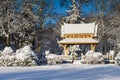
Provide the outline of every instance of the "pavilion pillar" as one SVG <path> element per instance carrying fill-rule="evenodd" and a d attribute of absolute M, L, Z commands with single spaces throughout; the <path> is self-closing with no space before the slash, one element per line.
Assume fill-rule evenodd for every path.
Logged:
<path fill-rule="evenodd" d="M 96 44 L 95 46 L 95 44 L 91 44 L 91 50 L 94 51 L 95 51 Z"/>
<path fill-rule="evenodd" d="M 63 45 L 64 51 L 64 55 L 68 55 L 69 54 L 69 50 L 67 45 Z"/>

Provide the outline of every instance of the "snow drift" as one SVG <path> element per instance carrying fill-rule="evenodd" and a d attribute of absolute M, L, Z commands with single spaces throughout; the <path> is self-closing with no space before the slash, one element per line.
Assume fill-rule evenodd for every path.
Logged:
<path fill-rule="evenodd" d="M 26 46 L 22 48 L 17 50 L 15 53 L 11 47 L 6 47 L 4 50 L 0 52 L 1 56 L 0 54 L 0 66 L 33 66 L 37 65 L 35 60 L 37 60 L 37 56 L 35 54 L 31 49 L 30 46 Z"/>
<path fill-rule="evenodd" d="M 120 67 L 118 66 L 113 65 L 115 64 L 102 64 L 98 65 L 100 64 L 95 65 L 83 64 L 64 64 L 60 65 L 45 66 L 29 67 L 0 67 L 0 79 L 3 80 L 120 80 Z"/>

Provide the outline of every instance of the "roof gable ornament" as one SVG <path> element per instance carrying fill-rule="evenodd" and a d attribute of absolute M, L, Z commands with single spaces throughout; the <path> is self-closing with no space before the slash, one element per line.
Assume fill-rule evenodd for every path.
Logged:
<path fill-rule="evenodd" d="M 97 26 L 99 25 L 95 24 L 95 22 L 92 23 L 88 23 L 78 24 L 71 24 L 65 23 L 62 25 L 61 26 L 61 35 L 70 34 L 95 34 L 93 35 L 97 36 L 97 29 L 98 27 Z"/>

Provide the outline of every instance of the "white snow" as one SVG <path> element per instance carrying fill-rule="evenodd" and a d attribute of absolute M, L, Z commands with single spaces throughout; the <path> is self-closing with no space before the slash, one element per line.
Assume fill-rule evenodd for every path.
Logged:
<path fill-rule="evenodd" d="M 89 51 L 84 55 L 91 57 L 91 56 L 95 58 L 100 58 L 98 57 L 102 56 L 102 53 L 98 52 L 94 52 L 91 50 Z"/>
<path fill-rule="evenodd" d="M 113 55 L 114 57 L 115 53 L 114 50 L 110 50 L 110 55 Z"/>
<path fill-rule="evenodd" d="M 11 55 L 13 53 L 13 49 L 10 47 L 4 47 L 6 48 L 3 50 L 4 51 L 0 53 L 3 55 L 7 55 L 5 54 Z"/>
<path fill-rule="evenodd" d="M 50 50 L 46 50 L 45 53 L 46 56 L 50 54 Z"/>
<path fill-rule="evenodd" d="M 120 51 L 115 58 L 115 64 L 120 65 Z"/>
<path fill-rule="evenodd" d="M 62 65 L 46 66 L 29 67 L 0 67 L 0 79 L 3 80 L 120 80 L 120 67 L 113 64 L 109 64 L 108 66 L 108 64 L 104 65 L 103 64 L 99 65 L 95 65 L 81 64 L 62 64 Z"/>
<path fill-rule="evenodd" d="M 102 53 L 98 52 L 94 52 L 91 50 L 87 52 L 82 58 L 82 63 L 93 64 L 103 63 L 103 58 Z"/>
<path fill-rule="evenodd" d="M 73 34 L 86 33 L 91 33 L 96 34 L 97 33 L 96 29 L 97 31 L 97 24 L 96 26 L 94 21 L 93 23 L 89 23 L 79 24 L 70 24 L 64 23 L 64 25 L 61 25 L 65 27 L 62 27 L 61 31 L 62 29 L 62 32 L 63 30 L 62 35 L 65 34 Z"/>
<path fill-rule="evenodd" d="M 22 47 L 24 48 L 19 49 L 14 53 L 13 49 L 10 47 L 5 47 L 5 49 L 4 50 L 0 52 L 0 66 L 35 66 L 36 64 L 37 63 L 33 60 L 37 60 L 37 57 L 33 51 L 31 50 L 29 45 L 27 46 Z"/>
<path fill-rule="evenodd" d="M 34 52 L 30 49 L 30 46 L 26 46 L 22 48 L 17 50 L 16 53 L 15 57 L 18 59 L 22 60 L 23 62 L 24 60 L 25 59 L 29 56 L 35 56 Z"/>
<path fill-rule="evenodd" d="M 60 57 L 58 55 L 54 54 L 50 54 L 45 57 L 47 58 L 53 58 Z"/>

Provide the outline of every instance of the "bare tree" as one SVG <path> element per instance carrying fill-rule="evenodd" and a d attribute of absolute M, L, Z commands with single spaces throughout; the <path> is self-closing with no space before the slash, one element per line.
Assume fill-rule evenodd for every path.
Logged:
<path fill-rule="evenodd" d="M 10 43 L 9 36 L 12 30 L 14 30 L 14 27 L 11 26 L 11 22 L 14 20 L 12 20 L 14 16 L 13 17 L 14 10 L 11 10 L 12 6 L 13 4 L 14 6 L 14 1 L 6 0 L 2 1 L 4 0 L 1 0 L 0 3 L 0 11 L 1 9 L 0 13 L 1 11 L 0 16 L 0 27 L 1 31 L 0 29 L 1 35 L 1 36 L 5 36 L 6 38 L 6 44 L 9 45 Z"/>

